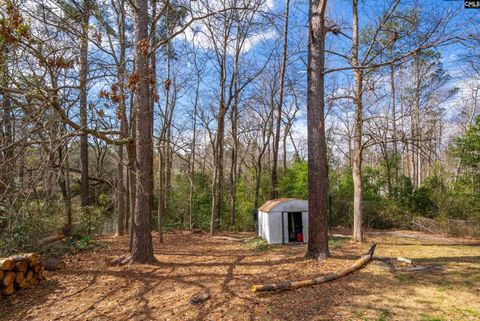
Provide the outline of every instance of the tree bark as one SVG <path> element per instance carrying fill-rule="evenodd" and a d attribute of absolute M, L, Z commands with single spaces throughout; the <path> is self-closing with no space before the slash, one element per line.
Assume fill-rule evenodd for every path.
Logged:
<path fill-rule="evenodd" d="M 237 184 L 238 164 L 237 165 L 238 157 L 238 145 L 239 145 L 237 129 L 238 121 L 238 99 L 236 94 L 232 107 L 231 114 L 232 145 L 231 157 L 230 180 L 230 224 L 232 227 L 235 223 L 236 201 L 237 201 L 236 192 L 237 188 Z M 235 80 L 235 92 L 237 92 L 237 83 Z"/>
<path fill-rule="evenodd" d="M 136 147 L 136 118 L 136 106 L 134 93 L 132 91 L 130 102 L 130 126 L 129 130 L 130 134 L 130 141 L 127 146 L 128 162 L 129 188 L 129 198 L 130 208 L 129 206 L 130 217 L 129 250 L 131 251 L 132 249 L 134 230 L 133 226 L 134 222 L 136 203 L 136 167 L 135 163 Z"/>
<path fill-rule="evenodd" d="M 80 39 L 80 72 L 79 76 L 80 80 L 80 92 L 79 96 L 80 110 L 80 124 L 82 131 L 80 137 L 80 151 L 81 173 L 81 206 L 85 207 L 89 205 L 89 167 L 88 144 L 88 135 L 86 131 L 87 127 L 87 88 L 88 66 L 88 36 L 89 12 L 90 0 L 84 0 L 82 14 L 82 33 Z"/>
<path fill-rule="evenodd" d="M 328 177 L 327 172 L 327 156 L 324 113 L 325 101 L 324 84 L 325 54 L 325 20 L 326 0 L 310 0 L 309 19 L 308 73 L 307 78 L 307 84 L 308 88 L 307 97 L 308 159 L 308 216 L 309 220 L 308 229 L 308 242 L 306 256 L 319 259 L 327 258 L 330 254 L 328 247 L 327 212 Z"/>
<path fill-rule="evenodd" d="M 125 92 L 125 11 L 125 0 L 120 0 L 119 35 L 119 44 L 120 48 L 118 64 L 117 68 L 118 72 L 119 95 L 120 95 L 118 115 L 120 118 L 120 131 L 122 134 L 122 139 L 126 139 L 128 136 L 128 127 L 126 115 Z M 117 173 L 118 177 L 117 194 L 117 208 L 118 212 L 117 223 L 117 236 L 124 235 L 127 215 L 126 212 L 128 211 L 126 203 L 125 178 L 124 153 L 124 145 L 118 145 L 118 154 Z"/>
<path fill-rule="evenodd" d="M 139 82 L 135 92 L 136 97 L 135 102 L 137 106 L 136 111 L 137 120 L 136 125 L 136 197 L 133 232 L 134 232 L 131 254 L 131 262 L 136 263 L 149 263 L 154 261 L 150 222 L 152 189 L 150 176 L 152 172 L 152 163 L 151 161 L 153 152 L 152 145 L 152 114 L 150 106 L 150 74 L 148 64 L 148 54 L 149 50 L 148 33 L 148 4 L 147 0 L 136 0 L 135 17 L 135 36 L 136 72 L 139 78 Z"/>
<path fill-rule="evenodd" d="M 0 129 L 3 133 L 3 139 L 1 142 L 3 146 L 10 146 L 4 149 L 0 156 L 4 156 L 0 159 L 0 163 L 2 166 L 2 170 L 0 174 L 0 201 L 8 193 L 8 189 L 13 187 L 11 185 L 14 179 L 12 161 L 14 155 L 14 151 L 12 146 L 14 140 L 13 120 L 11 106 L 11 99 L 8 93 L 2 91 L 2 100 L 1 104 L 3 117 Z M 2 87 L 9 88 L 9 80 L 7 59 L 9 50 L 3 46 L 0 59 L 1 58 L 2 62 L 1 66 L 0 83 Z"/>
<path fill-rule="evenodd" d="M 363 241 L 362 224 L 362 194 L 363 190 L 362 183 L 362 138 L 363 116 L 362 94 L 363 88 L 363 69 L 355 69 L 355 67 L 359 67 L 358 58 L 359 60 L 359 37 L 358 14 L 358 0 L 353 0 L 353 24 L 352 47 L 352 62 L 355 84 L 354 93 L 355 115 L 353 157 L 353 166 L 352 171 L 354 187 L 354 205 L 353 203 L 354 216 L 353 237 L 355 241 Z"/>
<path fill-rule="evenodd" d="M 61 173 L 59 182 L 63 200 L 64 202 L 66 218 L 66 225 L 64 230 L 69 234 L 72 223 L 72 211 L 71 198 L 69 178 L 69 174 L 67 169 L 68 167 L 68 157 L 67 144 L 62 145 L 64 146 L 59 146 L 58 150 L 59 160 L 59 164 L 66 163 L 65 167 L 61 166 Z M 66 126 L 63 123 L 62 126 Z M 65 148 L 65 154 L 63 153 Z"/>
<path fill-rule="evenodd" d="M 195 183 L 195 161 L 196 147 L 197 115 L 200 85 L 200 74 L 197 66 L 195 62 L 197 70 L 197 79 L 195 97 L 193 120 L 193 132 L 191 144 L 191 155 L 189 160 L 190 162 L 190 178 L 189 199 L 189 229 L 193 229 L 193 199 Z"/>

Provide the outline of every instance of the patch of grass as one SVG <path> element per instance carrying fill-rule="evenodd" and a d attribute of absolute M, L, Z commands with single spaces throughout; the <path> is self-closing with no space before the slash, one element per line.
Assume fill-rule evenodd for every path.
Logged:
<path fill-rule="evenodd" d="M 367 321 L 370 320 L 366 317 L 365 316 L 365 312 L 363 311 L 355 311 L 352 313 L 354 317 L 359 319 L 363 321 Z"/>
<path fill-rule="evenodd" d="M 378 319 L 378 321 L 386 321 L 390 320 L 391 314 L 389 311 L 385 310 L 383 311 L 382 311 Z"/>
<path fill-rule="evenodd" d="M 421 321 L 446 321 L 446 319 L 441 317 L 425 315 L 422 315 L 420 319 L 418 320 Z"/>
<path fill-rule="evenodd" d="M 480 311 L 470 308 L 460 308 L 454 307 L 454 310 L 456 310 L 456 312 L 460 312 L 462 315 L 470 317 L 473 317 L 477 319 L 480 319 Z"/>
<path fill-rule="evenodd" d="M 329 247 L 335 249 L 341 248 L 346 244 L 349 239 L 344 237 L 331 237 L 333 236 L 329 237 Z"/>
<path fill-rule="evenodd" d="M 250 248 L 257 251 L 266 251 L 270 249 L 270 247 L 266 240 L 265 240 L 260 237 L 256 237 L 248 240 L 247 244 L 249 248 Z"/>
<path fill-rule="evenodd" d="M 393 276 L 400 282 L 403 283 L 408 283 L 412 278 L 412 276 L 398 273 Z"/>

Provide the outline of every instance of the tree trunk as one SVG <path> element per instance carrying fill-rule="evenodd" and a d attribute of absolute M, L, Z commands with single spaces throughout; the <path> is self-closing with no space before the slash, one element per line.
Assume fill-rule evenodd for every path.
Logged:
<path fill-rule="evenodd" d="M 130 141 L 128 145 L 127 144 L 128 161 L 129 189 L 130 193 L 128 196 L 130 200 L 130 224 L 129 243 L 129 247 L 130 251 L 132 250 L 133 236 L 135 232 L 133 226 L 134 226 L 134 222 L 136 203 L 136 167 L 135 163 L 136 147 L 136 127 L 137 120 L 136 111 L 136 106 L 134 93 L 132 91 L 130 102 Z"/>
<path fill-rule="evenodd" d="M 271 193 L 270 197 L 274 199 L 278 197 L 277 170 L 279 147 L 280 136 L 282 117 L 283 102 L 284 98 L 285 76 L 287 54 L 288 42 L 288 31 L 289 9 L 289 0 L 285 0 L 284 27 L 284 32 L 282 61 L 280 71 L 280 79 L 279 100 L 277 108 L 276 123 L 275 134 L 273 144 L 273 157 L 271 177 Z"/>
<path fill-rule="evenodd" d="M 79 76 L 80 80 L 80 93 L 79 97 L 80 109 L 80 125 L 82 129 L 80 137 L 80 151 L 81 173 L 81 206 L 85 207 L 89 205 L 89 167 L 88 144 L 88 136 L 86 131 L 87 127 L 87 88 L 88 66 L 88 34 L 89 12 L 89 0 L 84 0 L 82 14 L 82 33 L 80 39 L 80 72 Z"/>
<path fill-rule="evenodd" d="M 125 198 L 124 173 L 123 158 L 123 147 L 121 144 L 118 148 L 118 155 L 119 159 L 117 163 L 117 209 L 118 213 L 117 220 L 117 228 L 116 235 L 119 236 L 123 235 L 125 230 L 125 213 L 126 209 Z"/>
<path fill-rule="evenodd" d="M 120 49 L 117 70 L 118 70 L 119 88 L 120 95 L 118 115 L 120 119 L 120 132 L 122 133 L 121 137 L 124 139 L 128 137 L 128 127 L 126 115 L 125 92 L 124 85 L 125 87 L 125 11 L 124 0 L 120 1 L 119 40 Z M 118 154 L 117 173 L 118 177 L 117 194 L 117 208 L 118 212 L 117 223 L 117 236 L 124 235 L 127 215 L 126 212 L 128 211 L 126 202 L 125 179 L 124 152 L 124 145 L 118 145 Z"/>
<path fill-rule="evenodd" d="M 254 203 L 254 207 L 255 209 L 259 207 L 259 193 L 261 181 L 262 169 L 262 156 L 260 155 L 257 161 L 255 172 L 255 188 Z"/>
<path fill-rule="evenodd" d="M 137 122 L 136 123 L 136 157 L 135 161 L 136 167 L 136 199 L 133 231 L 134 231 L 131 255 L 131 262 L 138 263 L 149 263 L 154 261 L 150 222 L 152 189 L 151 181 L 152 165 L 151 161 L 153 152 L 152 145 L 152 115 L 149 96 L 150 86 L 150 74 L 148 64 L 148 50 L 149 46 L 148 37 L 148 4 L 147 0 L 136 0 L 135 19 L 135 36 L 136 72 L 139 78 L 135 102 L 137 106 L 136 111 Z"/>
<path fill-rule="evenodd" d="M 197 79 L 195 97 L 193 120 L 193 132 L 191 144 L 191 155 L 189 160 L 190 162 L 190 178 L 189 199 L 189 229 L 193 229 L 193 199 L 195 183 L 195 161 L 196 145 L 197 115 L 199 95 L 200 85 L 200 75 L 197 68 Z"/>
<path fill-rule="evenodd" d="M 2 99 L 1 106 L 3 110 L 2 114 L 3 118 L 0 124 L 0 130 L 3 130 L 3 140 L 0 142 L 4 148 L 3 156 L 0 160 L 0 164 L 2 165 L 2 170 L 0 174 L 0 201 L 5 195 L 10 187 L 12 188 L 11 184 L 14 177 L 12 160 L 14 155 L 14 151 L 12 145 L 14 141 L 14 137 L 13 120 L 11 106 L 11 99 L 8 93 L 2 92 Z M 8 52 L 8 48 L 3 48 L 1 57 L 2 61 L 0 78 L 0 83 L 2 87 L 8 88 L 9 84 L 8 66 L 7 62 Z"/>
<path fill-rule="evenodd" d="M 219 228 L 220 224 L 220 218 L 222 210 L 223 182 L 223 150 L 225 119 L 226 108 L 222 99 L 221 104 L 217 118 L 217 132 L 215 141 L 214 164 L 214 174 L 212 188 L 212 207 L 210 227 L 210 234 L 214 234 L 215 231 Z"/>
<path fill-rule="evenodd" d="M 319 259 L 327 258 L 329 255 L 327 221 L 327 196 L 328 190 L 327 157 L 324 111 L 325 103 L 324 84 L 325 52 L 325 20 L 326 0 L 310 0 L 309 19 L 308 73 L 307 84 L 308 88 L 307 99 L 308 156 L 308 206 L 309 210 L 308 241 L 306 256 Z"/>
<path fill-rule="evenodd" d="M 68 167 L 69 169 L 68 158 L 68 153 L 67 149 L 66 144 L 63 146 L 59 146 L 58 150 L 59 158 L 59 164 L 65 163 L 67 165 L 61 167 L 61 178 L 59 183 L 62 194 L 62 197 L 64 202 L 66 218 L 66 228 L 63 230 L 68 232 L 63 234 L 69 234 L 72 223 L 72 210 L 70 189 Z M 64 147 L 65 149 L 65 155 L 64 152 Z"/>
<path fill-rule="evenodd" d="M 353 166 L 352 171 L 354 187 L 354 202 L 353 206 L 354 214 L 353 239 L 359 241 L 363 241 L 362 224 L 362 194 L 363 190 L 362 183 L 362 138 L 363 116 L 362 94 L 363 88 L 363 69 L 355 69 L 355 67 L 359 67 L 358 62 L 359 38 L 358 13 L 358 0 L 353 0 L 353 24 L 352 47 L 352 63 L 354 74 L 355 86 L 354 93 L 355 115 L 354 135 Z"/>
<path fill-rule="evenodd" d="M 395 78 L 395 74 L 394 65 L 390 65 L 390 75 L 391 97 L 391 102 L 392 124 L 392 130 L 393 152 L 396 157 L 398 151 L 397 144 L 397 134 L 396 113 L 396 99 Z"/>
<path fill-rule="evenodd" d="M 238 109 L 238 100 L 236 95 L 234 101 L 231 112 L 232 148 L 231 157 L 230 180 L 230 224 L 232 227 L 235 223 L 236 202 L 237 178 L 238 170 L 237 166 L 238 154 L 238 139 L 237 135 Z M 235 88 L 237 83 L 235 80 Z M 237 89 L 234 90 L 237 92 Z"/>

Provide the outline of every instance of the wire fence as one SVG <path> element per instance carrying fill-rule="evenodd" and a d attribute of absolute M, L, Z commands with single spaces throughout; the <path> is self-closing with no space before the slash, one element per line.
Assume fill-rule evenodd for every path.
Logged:
<path fill-rule="evenodd" d="M 423 231 L 427 231 L 433 233 L 441 233 L 450 235 L 459 236 L 480 237 L 480 222 L 473 220 L 453 220 L 449 219 L 439 220 L 431 219 L 423 217 L 416 217 L 412 222 L 415 229 Z"/>

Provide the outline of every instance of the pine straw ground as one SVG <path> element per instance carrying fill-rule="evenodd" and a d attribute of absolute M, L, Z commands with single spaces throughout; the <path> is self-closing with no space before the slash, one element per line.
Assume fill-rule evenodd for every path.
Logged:
<path fill-rule="evenodd" d="M 472 240 L 433 237 L 410 231 L 396 231 L 387 233 L 370 233 L 367 239 L 378 243 L 376 255 L 411 258 L 421 264 L 444 265 L 444 271 L 392 273 L 372 263 L 362 270 L 333 282 L 290 291 L 275 293 L 254 294 L 250 290 L 251 285 L 257 283 L 305 279 L 346 267 L 367 250 L 370 245 L 336 240 L 332 241 L 332 257 L 320 263 L 304 258 L 305 246 L 263 246 L 258 241 L 238 242 L 214 238 L 204 234 L 190 234 L 186 232 L 166 233 L 165 245 L 156 247 L 155 253 L 158 263 L 150 265 L 107 266 L 105 261 L 127 253 L 127 238 L 102 237 L 97 240 L 106 246 L 67 257 L 67 269 L 47 274 L 47 281 L 33 289 L 21 292 L 0 302 L 0 320 L 7 320 L 395 320 L 480 320 L 480 246 Z M 206 302 L 194 306 L 189 304 L 190 297 L 203 288 L 212 295 Z M 253 237 L 251 233 L 227 235 L 236 238 Z"/>

